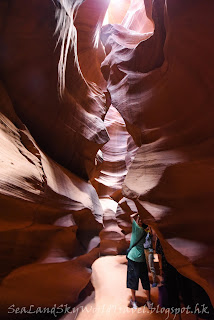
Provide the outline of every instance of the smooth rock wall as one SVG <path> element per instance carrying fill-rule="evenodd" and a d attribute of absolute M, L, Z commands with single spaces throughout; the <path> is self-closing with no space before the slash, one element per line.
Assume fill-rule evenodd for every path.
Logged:
<path fill-rule="evenodd" d="M 72 9 L 67 13 L 60 4 L 51 0 L 45 1 L 39 0 L 27 1 L 12 0 L 0 3 L 0 42 L 1 46 L 0 55 L 0 69 L 1 79 L 13 103 L 15 111 L 22 121 L 29 129 L 40 147 L 56 161 L 77 175 L 87 180 L 96 165 L 94 159 L 98 150 L 108 141 L 108 135 L 104 125 L 103 120 L 107 110 L 105 93 L 94 83 L 88 82 L 81 73 L 81 65 L 80 68 L 74 54 L 75 41 L 73 37 L 71 42 L 74 46 L 72 50 L 68 50 L 66 66 L 58 68 L 61 52 L 62 40 L 57 44 L 58 38 L 61 33 L 65 42 L 67 33 L 62 28 L 55 33 L 57 25 L 56 12 L 61 13 L 67 23 L 71 23 L 71 34 L 75 33 L 75 29 L 71 19 L 67 19 Z M 92 38 L 94 30 L 90 25 L 88 30 L 80 30 L 80 40 L 84 41 L 84 36 Z M 61 94 L 57 88 L 61 88 L 58 77 L 63 71 L 65 67 L 65 90 Z M 89 47 L 88 42 L 86 45 L 89 55 L 94 56 L 98 54 L 97 49 Z M 100 82 L 101 72 L 94 80 L 87 75 L 87 79 Z M 98 72 L 98 66 L 90 72 Z M 98 13 L 94 18 L 99 18 L 99 8 Z M 66 55 L 66 48 L 62 54 Z M 105 10 L 105 4 L 101 10 Z M 81 54 L 80 63 L 83 60 Z"/>
<path fill-rule="evenodd" d="M 27 128 L 15 113 L 12 103 L 4 87 L 1 82 L 0 87 L 0 185 L 0 253 L 1 257 L 0 276 L 0 319 L 20 319 L 27 315 L 7 314 L 8 307 L 12 305 L 29 308 L 30 304 L 36 307 L 51 307 L 62 304 L 74 305 L 78 300 L 80 294 L 90 281 L 92 263 L 98 258 L 100 251 L 98 247 L 100 242 L 99 234 L 103 226 L 103 211 L 97 193 L 90 183 L 75 175 L 54 161 L 42 151 Z"/>
<path fill-rule="evenodd" d="M 213 167 L 214 163 L 213 144 L 214 129 L 213 125 L 214 113 L 213 109 L 214 101 L 213 87 L 214 79 L 214 52 L 213 39 L 214 22 L 213 18 L 214 6 L 213 1 L 191 0 L 187 1 L 173 0 L 163 1 L 157 0 L 153 2 L 144 1 L 148 8 L 152 8 L 152 17 L 147 9 L 146 16 L 155 23 L 155 32 L 142 29 L 139 35 L 139 26 L 126 21 L 135 21 L 135 11 L 132 17 L 125 17 L 123 26 L 109 25 L 102 28 L 102 39 L 106 49 L 107 56 L 102 65 L 103 74 L 108 83 L 107 87 L 111 95 L 112 104 L 121 114 L 126 124 L 128 131 L 132 136 L 136 144 L 140 147 L 124 181 L 123 192 L 124 196 L 134 200 L 139 211 L 143 218 L 154 227 L 162 242 L 167 258 L 181 273 L 202 285 L 214 302 L 213 253 L 213 197 L 214 193 L 213 182 Z"/>

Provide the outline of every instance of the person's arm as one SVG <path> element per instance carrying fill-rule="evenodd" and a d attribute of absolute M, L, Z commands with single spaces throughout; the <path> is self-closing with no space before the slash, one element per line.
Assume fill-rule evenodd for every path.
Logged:
<path fill-rule="evenodd" d="M 133 222 L 133 220 L 137 221 L 136 220 L 138 216 L 138 213 L 133 213 L 135 214 L 130 215 L 131 222 Z"/>

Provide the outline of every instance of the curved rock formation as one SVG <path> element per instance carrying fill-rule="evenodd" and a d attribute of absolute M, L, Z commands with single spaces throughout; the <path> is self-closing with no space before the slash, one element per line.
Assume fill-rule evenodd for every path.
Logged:
<path fill-rule="evenodd" d="M 100 40 L 100 30 L 103 19 L 109 4 L 110 0 L 87 0 L 82 3 L 79 9 L 75 20 L 75 24 L 77 31 L 78 36 L 77 39 L 77 50 L 79 63 L 81 71 L 85 79 L 89 81 L 93 82 L 97 84 L 105 90 L 106 88 L 106 83 L 100 70 L 100 66 L 105 57 L 104 50 Z"/>
<path fill-rule="evenodd" d="M 102 70 L 108 84 L 113 106 L 117 108 L 124 120 L 128 130 L 135 142 L 140 147 L 124 182 L 123 193 L 127 197 L 135 200 L 138 210 L 146 221 L 153 226 L 160 237 L 168 259 L 180 272 L 202 285 L 214 302 L 213 253 L 212 239 L 213 215 L 213 170 L 214 158 L 212 150 L 213 142 L 213 116 L 214 48 L 212 43 L 214 26 L 212 13 L 214 9 L 214 1 L 177 1 L 158 1 L 144 1 L 145 5 L 141 14 L 146 16 L 151 20 L 149 8 L 153 5 L 152 17 L 155 23 L 155 30 L 153 36 L 148 28 L 139 30 L 139 26 L 135 22 L 135 16 L 125 18 L 123 26 L 109 25 L 104 27 L 102 33 L 102 39 L 106 49 L 107 57 L 102 65 Z M 133 11 L 134 16 L 140 12 Z"/>
<path fill-rule="evenodd" d="M 111 106 L 108 111 L 105 118 L 104 123 L 106 128 L 107 128 L 110 139 L 101 149 L 103 157 L 103 163 L 99 167 L 99 169 L 95 176 L 94 180 L 92 182 L 97 191 L 100 198 L 108 198 L 109 196 L 114 198 L 114 195 L 121 191 L 122 184 L 124 180 L 127 173 L 126 164 L 125 160 L 127 153 L 127 140 L 129 135 L 126 129 L 125 124 L 120 114 L 115 108 Z"/>
<path fill-rule="evenodd" d="M 104 228 L 100 233 L 100 251 L 102 255 L 111 255 L 124 254 L 124 249 L 128 247 L 127 246 L 126 240 L 122 231 L 122 230 L 118 224 L 117 217 L 116 219 L 117 202 L 116 202 L 110 198 L 104 198 L 100 200 L 103 210 L 103 218 Z"/>
<path fill-rule="evenodd" d="M 55 304 L 67 303 L 72 304 L 76 302 L 80 293 L 87 285 L 90 280 L 90 267 L 92 263 L 98 256 L 99 233 L 102 228 L 103 212 L 96 192 L 92 186 L 55 162 L 40 149 L 28 130 L 15 113 L 9 98 L 1 84 L 0 91 L 1 100 L 0 127 L 1 153 L 0 158 L 1 165 L 0 186 L 1 218 L 0 234 L 1 242 L 0 249 L 2 262 L 0 270 L 1 284 L 0 288 L 2 316 L 11 318 L 16 315 L 7 314 L 7 308 L 13 304 L 26 307 L 32 304 L 38 306 L 51 307 Z M 21 288 L 21 294 L 17 295 Z"/>
<path fill-rule="evenodd" d="M 201 284 L 213 300 L 213 248 L 212 244 L 213 174 L 213 101 L 214 49 L 212 44 L 214 4 L 212 0 L 133 0 L 123 20 L 124 10 L 112 18 L 112 22 L 124 20 L 121 24 L 103 26 L 101 37 L 105 48 L 105 52 L 99 40 L 100 27 L 110 0 L 85 0 L 13 0 L 0 2 L 0 159 L 0 230 L 2 263 L 0 269 L 1 318 L 11 320 L 13 315 L 6 313 L 9 305 L 50 307 L 62 304 L 75 305 L 82 291 L 90 281 L 91 265 L 98 255 L 123 253 L 130 235 L 130 212 L 139 211 L 144 220 L 154 228 L 161 240 L 168 260 L 183 274 Z M 100 63 L 107 54 L 101 68 L 105 81 L 100 71 Z M 120 190 L 123 183 L 123 196 Z"/>
<path fill-rule="evenodd" d="M 101 150 L 103 157 L 103 162 L 99 167 L 92 182 L 99 196 L 104 213 L 104 229 L 100 232 L 101 244 L 101 254 L 117 254 L 123 252 L 125 247 L 127 246 L 124 235 L 118 223 L 116 215 L 118 203 L 117 203 L 122 197 L 121 191 L 123 182 L 127 173 L 126 165 L 127 147 L 128 138 L 130 137 L 126 129 L 125 124 L 120 114 L 114 107 L 110 106 L 104 121 L 104 123 L 108 131 L 110 138 L 109 142 L 105 144 Z"/>
<path fill-rule="evenodd" d="M 51 307 L 55 304 L 67 303 L 71 305 L 76 303 L 81 292 L 89 284 L 91 273 L 90 266 L 99 255 L 99 233 L 103 225 L 103 211 L 96 192 L 90 183 L 85 181 L 93 172 L 99 159 L 96 153 L 109 138 L 103 120 L 108 107 L 105 93 L 95 84 L 87 81 L 95 81 L 105 89 L 105 82 L 97 72 L 99 59 L 97 57 L 97 66 L 86 75 L 87 80 L 83 76 L 84 68 L 80 51 L 80 66 L 75 55 L 75 30 L 72 19 L 73 7 L 66 7 L 66 1 L 19 1 L 13 0 L 0 3 L 0 129 L 0 145 L 1 149 L 0 162 L 0 193 L 1 219 L 0 236 L 1 240 L 0 249 L 2 261 L 0 271 L 1 318 L 12 319 L 17 314 L 7 314 L 7 308 L 14 303 L 17 307 L 33 305 L 43 307 Z M 67 51 L 67 65 L 59 65 L 60 56 L 66 64 L 65 51 L 69 35 L 62 25 L 63 21 L 67 22 L 72 34 L 70 46 L 74 49 Z M 61 98 L 56 88 L 63 83 L 63 71 L 59 67 L 66 67 L 64 92 L 61 86 Z M 90 45 L 89 51 L 95 56 L 103 53 Z M 92 36 L 95 31 L 96 20 L 88 32 Z M 56 27 L 60 33 L 60 41 L 57 47 L 58 34 L 54 34 Z M 77 27 L 84 39 L 84 33 L 77 21 Z M 96 78 L 90 77 L 90 73 L 96 72 Z M 55 17 L 56 11 L 58 18 L 58 29 Z M 105 6 L 99 10 L 105 12 Z M 27 316 L 22 313 L 21 318 Z M 61 77 L 58 81 L 58 72 Z M 89 4 L 93 6 L 93 1 Z"/>
<path fill-rule="evenodd" d="M 56 8 L 55 2 L 50 0 L 45 2 L 36 0 L 30 1 L 21 1 L 15 0 L 11 2 L 1 2 L 0 8 L 2 12 L 0 38 L 1 43 L 0 62 L 1 79 L 14 105 L 16 113 L 29 129 L 39 145 L 56 161 L 71 171 L 86 179 L 95 167 L 94 159 L 99 148 L 109 139 L 103 121 L 107 109 L 105 94 L 94 84 L 87 82 L 81 74 L 75 51 L 75 36 L 76 32 L 72 20 L 74 14 L 72 4 L 76 6 L 74 1 L 57 1 L 59 8 Z M 58 83 L 58 65 L 59 61 L 60 91 L 62 98 L 60 99 L 57 91 Z M 61 36 L 57 47 L 57 40 L 59 31 Z M 58 25 L 55 17 L 56 9 L 58 14 Z M 68 43 L 73 46 L 73 50 L 69 50 Z M 80 4 L 84 1 L 80 0 L 75 3 Z M 56 27 L 58 32 L 54 35 Z"/>

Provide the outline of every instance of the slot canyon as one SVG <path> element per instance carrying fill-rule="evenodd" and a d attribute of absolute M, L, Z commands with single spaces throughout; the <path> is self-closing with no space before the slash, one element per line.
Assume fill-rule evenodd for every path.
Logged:
<path fill-rule="evenodd" d="M 214 201 L 214 0 L 0 0 L 0 251 L 1 255 L 0 274 L 0 320 L 27 319 L 82 319 L 99 320 L 166 319 L 165 315 L 136 315 L 108 313 L 103 316 L 86 314 L 27 314 L 23 312 L 7 312 L 19 307 L 51 308 L 55 306 L 66 305 L 72 308 L 82 304 L 97 307 L 107 299 L 112 299 L 112 306 L 116 291 L 122 305 L 127 306 L 129 294 L 126 287 L 126 251 L 129 246 L 132 228 L 130 215 L 138 212 L 144 223 L 152 227 L 160 240 L 167 260 L 181 275 L 195 282 L 210 303 L 209 311 L 214 303 Z M 214 313 L 207 318 L 199 314 L 199 319 L 214 319 Z M 150 294 L 158 295 L 158 288 L 153 288 Z"/>

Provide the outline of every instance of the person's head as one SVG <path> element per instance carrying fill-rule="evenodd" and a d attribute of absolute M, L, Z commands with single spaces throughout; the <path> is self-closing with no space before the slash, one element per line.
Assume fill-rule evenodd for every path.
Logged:
<path fill-rule="evenodd" d="M 137 220 L 136 221 L 138 225 L 144 229 L 150 228 L 147 226 L 149 225 L 147 225 L 144 223 L 143 222 L 139 214 L 138 213 Z"/>
<path fill-rule="evenodd" d="M 145 231 L 149 232 L 150 230 L 149 226 L 145 224 L 143 224 L 143 229 L 144 227 Z"/>
<path fill-rule="evenodd" d="M 143 223 L 142 224 L 142 228 L 147 231 L 149 230 L 149 226 L 147 224 Z"/>

